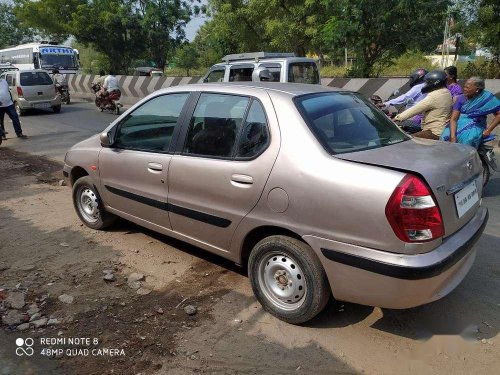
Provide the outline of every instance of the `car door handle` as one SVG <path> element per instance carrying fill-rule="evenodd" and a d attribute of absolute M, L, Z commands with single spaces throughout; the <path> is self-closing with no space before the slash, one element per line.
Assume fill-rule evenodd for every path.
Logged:
<path fill-rule="evenodd" d="M 148 163 L 148 170 L 158 172 L 163 170 L 163 168 L 162 164 L 158 163 L 156 163 L 150 162 L 152 163 Z"/>
<path fill-rule="evenodd" d="M 247 175 L 237 174 L 233 174 L 231 177 L 231 181 L 242 184 L 248 185 L 253 184 L 253 177 Z"/>

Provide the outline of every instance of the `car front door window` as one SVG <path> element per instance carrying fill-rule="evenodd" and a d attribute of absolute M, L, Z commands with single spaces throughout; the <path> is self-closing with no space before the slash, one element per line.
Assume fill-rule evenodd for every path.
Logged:
<path fill-rule="evenodd" d="M 165 152 L 169 150 L 170 145 L 173 133 L 183 108 L 188 98 L 189 93 L 176 93 L 157 97 L 149 101 L 127 116 L 119 128 L 115 138 L 115 146 L 121 148 L 153 152 Z"/>

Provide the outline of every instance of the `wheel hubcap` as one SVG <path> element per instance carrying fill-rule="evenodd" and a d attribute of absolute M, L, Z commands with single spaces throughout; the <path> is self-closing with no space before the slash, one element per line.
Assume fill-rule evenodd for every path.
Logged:
<path fill-rule="evenodd" d="M 78 207 L 80 212 L 87 222 L 93 223 L 97 222 L 99 219 L 98 200 L 96 195 L 91 189 L 87 187 L 83 187 L 79 192 Z"/>
<path fill-rule="evenodd" d="M 307 290 L 303 272 L 295 260 L 290 256 L 279 253 L 274 253 L 262 259 L 259 265 L 259 284 L 262 290 L 270 302 L 272 302 L 275 306 L 288 311 L 294 310 L 302 305 Z"/>

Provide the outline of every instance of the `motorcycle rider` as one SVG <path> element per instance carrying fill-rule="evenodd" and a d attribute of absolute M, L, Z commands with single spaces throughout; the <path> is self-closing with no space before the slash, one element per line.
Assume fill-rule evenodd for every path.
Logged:
<path fill-rule="evenodd" d="M 62 89 L 64 88 L 68 89 L 68 85 L 66 75 L 60 74 L 60 71 L 56 68 L 55 67 L 52 71 L 52 77 L 54 81 L 55 86 L 60 95 L 62 96 Z"/>
<path fill-rule="evenodd" d="M 388 107 L 394 105 L 400 105 L 404 104 L 407 110 L 422 100 L 426 97 L 426 93 L 422 93 L 422 89 L 425 85 L 424 80 L 425 75 L 429 72 L 422 68 L 419 68 L 410 74 L 409 78 L 409 82 L 410 90 L 403 94 L 397 97 L 387 101 L 383 103 L 383 107 Z M 415 124 L 416 128 L 420 126 L 423 115 L 418 114 L 411 119 Z"/>
<path fill-rule="evenodd" d="M 112 71 L 111 73 L 105 78 L 103 86 L 106 91 L 107 91 L 107 95 L 108 95 L 115 91 L 120 91 L 119 89 L 119 85 L 118 80 Z"/>
<path fill-rule="evenodd" d="M 424 78 L 424 85 L 421 92 L 428 95 L 426 97 L 410 108 L 399 114 L 395 118 L 396 121 L 404 121 L 420 113 L 424 114 L 421 123 L 423 129 L 412 136 L 423 138 L 438 140 L 445 127 L 449 122 L 451 117 L 451 112 L 453 103 L 450 92 L 446 86 L 446 82 L 447 78 L 445 72 L 440 70 L 435 70 L 426 74 Z"/>

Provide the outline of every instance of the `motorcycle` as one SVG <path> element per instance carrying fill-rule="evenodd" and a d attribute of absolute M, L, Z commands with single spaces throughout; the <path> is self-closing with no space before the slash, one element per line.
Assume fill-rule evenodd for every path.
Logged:
<path fill-rule="evenodd" d="M 66 85 L 62 85 L 57 83 L 56 85 L 56 89 L 59 94 L 61 98 L 62 103 L 66 104 L 70 104 L 70 98 L 69 87 Z"/>
<path fill-rule="evenodd" d="M 491 170 L 498 172 L 500 172 L 500 168 L 497 163 L 495 154 L 491 145 L 486 144 L 496 139 L 496 135 L 491 135 L 483 138 L 477 151 L 481 160 L 483 168 L 483 189 L 489 181 L 491 174 Z M 382 99 L 377 95 L 373 95 L 369 98 L 371 102 L 380 109 L 393 121 L 395 116 L 403 110 L 403 106 L 399 107 L 397 112 L 390 112 L 388 108 L 384 107 Z M 395 124 L 408 134 L 412 134 L 420 131 L 420 127 L 416 126 L 415 122 L 408 120 L 399 122 L 395 122 Z"/>
<path fill-rule="evenodd" d="M 101 95 L 101 85 L 98 83 L 94 83 L 91 87 L 96 97 L 95 100 L 95 104 L 101 111 L 108 110 L 117 115 L 121 114 L 120 113 L 120 109 L 124 106 L 119 102 L 121 95 L 121 91 L 119 90 L 112 91 L 111 93 L 106 93 L 105 95 Z"/>

